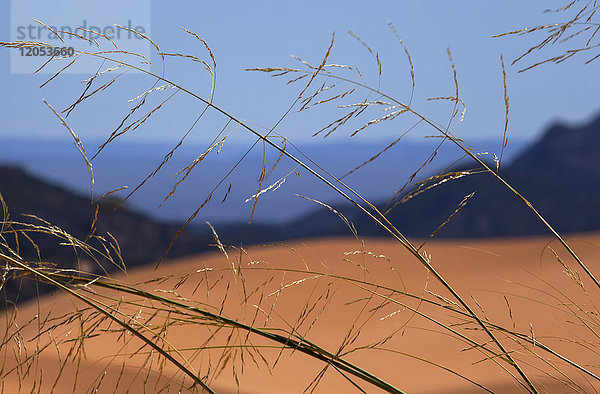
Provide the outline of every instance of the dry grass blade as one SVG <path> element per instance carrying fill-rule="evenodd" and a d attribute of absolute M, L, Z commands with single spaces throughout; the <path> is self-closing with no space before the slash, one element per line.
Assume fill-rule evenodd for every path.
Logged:
<path fill-rule="evenodd" d="M 366 104 L 364 105 L 356 106 L 348 113 L 340 118 L 337 119 L 332 122 L 319 130 L 312 135 L 314 137 L 324 132 L 326 132 L 323 138 L 326 138 L 339 128 L 345 124 L 350 120 L 359 116 L 368 108 L 367 99 L 361 104 Z"/>
<path fill-rule="evenodd" d="M 600 5 L 594 0 L 585 1 L 581 2 L 577 0 L 557 9 L 548 11 L 554 13 L 560 13 L 566 15 L 568 11 L 573 11 L 574 15 L 570 17 L 564 22 L 540 25 L 528 28 L 520 29 L 492 36 L 496 38 L 512 35 L 520 35 L 542 33 L 547 34 L 539 42 L 531 47 L 513 61 L 513 65 L 523 60 L 533 54 L 549 47 L 556 47 L 573 42 L 573 46 L 577 45 L 578 37 L 582 43 L 577 47 L 566 50 L 558 55 L 549 57 L 519 70 L 520 73 L 537 67 L 543 64 L 552 63 L 560 63 L 569 59 L 578 53 L 587 52 L 592 50 L 598 48 L 598 44 L 591 44 L 598 32 L 598 23 L 594 20 Z M 571 10 L 577 4 L 583 3 L 578 10 Z M 587 61 L 587 63 L 598 59 L 598 54 Z M 587 35 L 587 40 L 584 36 Z"/>
<path fill-rule="evenodd" d="M 502 161 L 503 155 L 508 142 L 507 131 L 508 133 L 509 113 L 510 108 L 509 103 L 509 98 L 507 84 L 507 79 L 505 67 L 504 62 L 502 54 L 500 58 L 501 62 L 503 81 L 504 94 L 505 114 L 505 119 L 501 151 L 500 158 L 497 165 L 498 166 L 497 171 L 499 170 L 499 167 Z"/>
<path fill-rule="evenodd" d="M 286 175 L 282 177 L 275 182 L 269 186 L 261 190 L 257 193 L 251 196 L 245 200 L 246 204 L 252 200 L 257 200 L 259 196 L 269 191 L 273 192 L 279 189 L 286 181 L 286 180 L 290 175 L 295 174 L 299 166 L 297 166 L 291 171 Z"/>
<path fill-rule="evenodd" d="M 213 70 L 215 70 L 217 65 L 214 54 L 213 53 L 210 47 L 207 42 L 196 34 L 187 29 L 183 27 L 180 28 L 192 36 L 193 36 L 203 44 L 208 52 L 210 57 L 211 57 L 213 65 Z"/>
<path fill-rule="evenodd" d="M 304 105 L 297 112 L 301 112 L 305 110 L 310 106 L 312 101 L 320 94 L 324 92 L 328 91 L 332 89 L 336 86 L 335 84 L 327 86 L 326 86 L 324 82 L 313 94 L 303 99 L 301 102 Z"/>
<path fill-rule="evenodd" d="M 7 48 L 19 49 L 22 48 L 45 47 L 52 47 L 52 45 L 50 45 L 44 42 L 36 41 L 18 41 L 10 42 L 0 41 L 0 46 Z"/>
<path fill-rule="evenodd" d="M 77 59 L 73 59 L 73 60 L 57 72 L 45 82 L 41 85 L 40 84 L 39 88 L 42 88 L 55 78 L 72 65 L 74 64 Z M 49 63 L 52 58 L 51 58 L 38 69 L 33 73 L 36 73 L 42 69 L 45 65 Z"/>
<path fill-rule="evenodd" d="M 321 63 L 315 70 L 305 87 L 298 96 L 300 99 L 312 83 L 313 81 L 319 74 L 325 65 L 333 47 L 335 37 L 335 33 L 333 33 L 332 36 L 330 44 Z"/>
<path fill-rule="evenodd" d="M 350 35 L 354 38 L 361 43 L 362 46 L 366 48 L 373 58 L 375 59 L 378 72 L 378 79 L 377 88 L 379 89 L 381 85 L 382 70 L 382 66 L 379 58 L 379 54 L 371 49 L 371 47 L 356 34 L 353 32 L 349 30 L 348 33 Z"/>
<path fill-rule="evenodd" d="M 371 120 L 365 124 L 354 131 L 350 136 L 354 136 L 360 132 L 368 127 L 379 123 L 383 121 L 391 120 L 409 111 L 406 109 L 401 109 L 392 112 L 379 118 Z"/>
<path fill-rule="evenodd" d="M 120 74 L 119 74 L 91 92 L 92 93 L 87 94 L 88 90 L 91 89 L 93 83 L 96 77 L 101 74 L 98 73 L 92 78 L 86 82 L 86 86 L 81 94 L 76 101 L 64 110 L 62 112 L 67 114 L 64 116 L 68 117 L 73 110 L 81 103 L 96 94 L 106 89 L 112 85 L 119 77 L 123 75 L 126 71 Z"/>
<path fill-rule="evenodd" d="M 42 22 L 36 19 L 34 19 L 35 22 L 41 25 L 47 29 L 51 32 L 64 44 L 66 44 L 62 37 L 53 29 Z"/>
<path fill-rule="evenodd" d="M 218 147 L 221 147 L 226 140 L 227 136 L 226 136 L 219 141 L 211 146 L 204 152 L 185 167 L 183 169 L 179 170 L 176 176 L 180 174 L 180 173 L 184 173 L 182 177 L 175 184 L 172 189 L 163 200 L 163 202 L 159 207 L 167 201 L 171 197 L 174 195 L 179 185 L 186 180 L 186 179 L 198 164 L 200 164 L 212 150 Z"/>
<path fill-rule="evenodd" d="M 418 120 L 416 123 L 398 137 L 398 138 L 388 145 L 382 150 L 354 168 L 340 177 L 340 180 L 348 176 L 357 171 L 368 164 L 373 162 L 377 159 L 384 153 L 393 147 L 397 144 L 409 133 L 417 126 L 422 122 Z"/>
<path fill-rule="evenodd" d="M 400 203 L 404 203 L 417 196 L 446 182 L 456 180 L 464 177 L 470 175 L 474 174 L 481 173 L 481 171 L 471 170 L 463 170 L 459 171 L 454 171 L 446 173 L 434 175 L 417 183 L 417 187 L 412 191 L 404 196 L 400 201 Z"/>
<path fill-rule="evenodd" d="M 129 118 L 131 116 L 139 109 L 145 104 L 145 96 L 137 105 L 133 107 L 117 127 L 110 135 L 107 140 L 98 147 L 96 152 L 92 158 L 93 159 L 97 157 L 108 144 L 118 137 L 119 130 L 122 128 L 125 123 Z M 91 80 L 86 83 L 91 84 Z"/>
<path fill-rule="evenodd" d="M 348 220 L 344 215 L 332 207 L 324 203 L 314 199 L 300 195 L 295 195 L 298 197 L 305 199 L 314 203 L 322 206 L 326 208 L 339 217 L 350 230 L 354 236 L 354 237 L 358 239 L 358 234 L 355 227 L 353 223 Z"/>
<path fill-rule="evenodd" d="M 93 194 L 94 178 L 92 164 L 88 158 L 85 148 L 79 137 L 77 135 L 71 128 L 57 111 L 44 99 L 43 100 L 44 102 L 50 109 L 59 119 L 61 123 L 69 132 L 73 138 L 76 146 L 83 158 L 87 167 L 90 181 L 90 187 L 92 195 L 92 201 L 93 199 Z"/>
<path fill-rule="evenodd" d="M 298 112 L 326 103 L 341 99 L 347 96 L 350 96 L 355 91 L 353 88 L 352 90 L 346 91 L 337 95 L 318 101 L 311 105 L 309 105 L 308 106 L 309 102 L 307 99 L 306 103 Z"/>
<path fill-rule="evenodd" d="M 163 91 L 169 88 L 173 88 L 170 85 L 167 84 L 154 87 L 153 88 L 146 91 L 133 98 L 130 99 L 126 102 L 130 103 L 139 99 L 147 96 L 151 93 L 157 91 Z"/>
<path fill-rule="evenodd" d="M 159 53 L 161 56 L 170 57 L 180 57 L 188 59 L 191 59 L 192 61 L 200 63 L 206 67 L 204 68 L 212 74 L 213 70 L 210 65 L 206 62 L 196 57 L 197 56 L 183 54 L 175 53 L 168 53 L 163 52 Z"/>
<path fill-rule="evenodd" d="M 129 32 L 134 34 L 134 35 L 142 37 L 142 38 L 150 43 L 156 50 L 159 54 L 161 52 L 159 48 L 155 42 L 151 40 L 148 36 L 134 29 L 130 29 L 121 25 L 115 24 L 114 26 L 120 29 L 122 29 Z"/>
<path fill-rule="evenodd" d="M 445 226 L 459 213 L 463 210 L 463 209 L 473 197 L 477 193 L 475 191 L 465 196 L 458 206 L 444 222 L 442 223 L 430 234 L 429 239 L 430 240 Z M 419 250 L 423 247 L 425 243 L 424 243 L 419 246 Z"/>
<path fill-rule="evenodd" d="M 416 83 L 415 80 L 415 71 L 413 62 L 409 51 L 407 47 L 391 21 L 388 21 L 388 25 L 394 35 L 404 51 L 410 66 L 410 70 L 412 85 L 410 98 L 408 101 L 408 106 L 412 105 L 412 102 L 414 95 Z"/>

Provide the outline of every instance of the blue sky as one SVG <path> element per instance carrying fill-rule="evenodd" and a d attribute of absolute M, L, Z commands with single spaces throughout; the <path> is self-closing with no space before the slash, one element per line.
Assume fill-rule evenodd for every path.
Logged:
<path fill-rule="evenodd" d="M 382 90 L 403 101 L 410 97 L 410 70 L 402 49 L 388 28 L 387 21 L 392 21 L 409 49 L 415 66 L 416 86 L 413 107 L 441 123 L 447 122 L 450 106 L 426 101 L 428 97 L 450 96 L 453 92 L 453 79 L 446 52 L 450 47 L 456 65 L 462 97 L 468 107 L 464 122 L 456 128 L 455 134 L 466 139 L 501 139 L 504 122 L 503 93 L 499 54 L 506 59 L 511 107 L 509 132 L 513 139 L 531 139 L 551 123 L 557 121 L 582 122 L 596 114 L 600 81 L 596 76 L 596 64 L 584 65 L 581 57 L 560 65 L 549 65 L 519 75 L 509 63 L 541 36 L 492 39 L 491 35 L 519 28 L 555 21 L 561 15 L 542 13 L 546 9 L 565 5 L 564 1 L 420 1 L 363 2 L 352 1 L 256 2 L 151 1 L 150 37 L 166 52 L 189 53 L 207 59 L 203 46 L 178 27 L 183 26 L 198 34 L 210 44 L 218 63 L 215 103 L 248 122 L 266 127 L 271 127 L 293 101 L 299 89 L 264 74 L 242 71 L 246 67 L 299 65 L 289 55 L 294 54 L 316 65 L 320 62 L 334 31 L 337 39 L 329 61 L 359 66 L 369 84 L 377 85 L 376 66 L 364 48 L 345 31 L 352 30 L 379 53 L 383 66 Z M 42 101 L 43 97 L 58 109 L 66 108 L 82 91 L 81 80 L 88 77 L 80 74 L 64 74 L 42 89 L 38 88 L 50 75 L 12 74 L 9 67 L 9 49 L 1 48 L 0 53 L 0 107 L 2 111 L 0 138 L 62 139 L 69 136 Z M 106 137 L 132 105 L 126 101 L 152 86 L 153 81 L 142 75 L 126 75 L 109 93 L 94 99 L 69 117 L 69 123 L 82 138 L 96 140 Z M 165 107 L 164 111 L 124 139 L 132 141 L 177 141 L 202 109 L 198 102 L 181 96 Z M 311 141 L 312 132 L 334 119 L 338 112 L 331 106 L 327 111 L 290 115 L 276 130 L 297 143 Z M 210 86 L 209 75 L 194 63 L 168 60 L 167 76 L 206 97 Z M 368 129 L 356 139 L 388 141 L 406 130 L 413 122 L 401 120 Z M 211 114 L 192 131 L 190 141 L 209 142 L 224 122 Z M 0 0 L 0 41 L 10 39 L 10 0 Z M 52 11 L 31 9 L 31 17 L 45 21 L 70 12 L 67 3 L 56 1 Z M 229 139 L 240 142 L 249 140 L 242 130 L 235 130 Z M 339 131 L 334 139 L 347 139 L 352 129 Z M 413 139 L 432 132 L 423 128 L 414 132 Z M 117 18 L 122 9 L 110 10 Z M 96 15 L 90 8 L 89 20 Z M 44 12 L 55 12 L 46 18 Z M 534 56 L 529 61 L 542 59 Z"/>

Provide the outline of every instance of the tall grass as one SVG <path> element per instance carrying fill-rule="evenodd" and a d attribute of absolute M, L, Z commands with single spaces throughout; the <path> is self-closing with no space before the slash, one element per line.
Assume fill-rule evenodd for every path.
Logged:
<path fill-rule="evenodd" d="M 574 250 L 517 190 L 501 176 L 500 168 L 508 134 L 509 99 L 504 61 L 501 65 L 506 117 L 500 152 L 492 166 L 453 133 L 465 111 L 457 72 L 448 50 L 449 65 L 454 91 L 437 99 L 450 105 L 451 115 L 443 125 L 416 109 L 412 99 L 416 83 L 412 56 L 393 26 L 389 25 L 406 57 L 412 87 L 405 102 L 386 92 L 382 84 L 383 67 L 378 52 L 353 32 L 349 35 L 372 56 L 376 77 L 372 85 L 355 66 L 329 62 L 336 38 L 332 36 L 321 59 L 314 64 L 296 57 L 296 66 L 247 69 L 286 79 L 286 83 L 298 86 L 298 93 L 273 127 L 263 133 L 214 101 L 217 61 L 208 43 L 186 28 L 183 33 L 204 49 L 204 55 L 162 52 L 158 44 L 141 34 L 153 47 L 162 63 L 152 69 L 164 70 L 166 58 L 199 63 L 213 79 L 206 96 L 181 85 L 162 72 L 147 71 L 143 63 L 151 60 L 121 50 L 106 36 L 96 43 L 98 51 L 79 51 L 50 81 L 83 56 L 97 58 L 105 68 L 117 68 L 116 77 L 100 70 L 85 81 L 83 93 L 63 112 L 46 105 L 73 137 L 89 171 L 91 188 L 94 182 L 92 162 L 109 144 L 143 126 L 148 120 L 169 105 L 173 95 L 188 95 L 203 106 L 198 118 L 127 198 L 163 169 L 202 118 L 211 112 L 221 117 L 223 124 L 205 150 L 178 173 L 178 179 L 163 200 L 168 200 L 192 172 L 200 170 L 203 159 L 226 148 L 227 137 L 234 127 L 255 137 L 247 152 L 258 147 L 274 150 L 276 157 L 271 163 L 265 153 L 256 190 L 252 192 L 252 217 L 261 195 L 282 187 L 287 177 L 299 172 L 325 184 L 386 232 L 402 251 L 402 263 L 371 249 L 343 213 L 313 198 L 305 197 L 339 216 L 356 240 L 356 249 L 345 254 L 346 266 L 323 261 L 291 244 L 286 261 L 255 258 L 270 253 L 268 249 L 223 244 L 213 227 L 215 246 L 222 255 L 209 258 L 209 264 L 189 263 L 185 274 L 170 273 L 168 263 L 158 260 L 152 278 L 131 283 L 116 240 L 91 229 L 89 238 L 80 240 L 40 218 L 27 222 L 11 218 L 5 202 L 0 241 L 3 281 L 25 278 L 52 285 L 67 295 L 73 307 L 54 311 L 41 299 L 32 308 L 18 305 L 4 310 L 1 378 L 16 376 L 20 390 L 43 392 L 59 390 L 67 379 L 73 391 L 140 391 L 164 392 L 185 391 L 215 392 L 225 373 L 244 390 L 244 373 L 255 368 L 265 374 L 260 391 L 269 391 L 269 375 L 276 375 L 283 358 L 305 356 L 315 365 L 298 379 L 306 382 L 306 391 L 318 391 L 323 380 L 331 379 L 358 391 L 403 392 L 403 375 L 390 375 L 383 364 L 363 366 L 359 355 L 369 351 L 384 355 L 385 362 L 404 360 L 436 367 L 439 374 L 452 374 L 482 391 L 493 391 L 469 369 L 443 364 L 428 356 L 403 350 L 402 336 L 413 323 L 425 332 L 441 333 L 467 349 L 475 372 L 480 364 L 493 365 L 499 375 L 515 382 L 513 389 L 537 394 L 549 378 L 562 388 L 582 392 L 595 391 L 599 381 L 597 363 L 572 359 L 564 342 L 598 355 L 598 279 Z M 390 209 L 440 184 L 477 173 L 487 173 L 526 205 L 565 251 L 551 251 L 581 296 L 575 296 L 533 271 L 526 273 L 546 286 L 538 306 L 566 313 L 573 323 L 572 336 L 538 338 L 532 321 L 517 319 L 513 313 L 525 300 L 499 290 L 510 317 L 487 315 L 485 303 L 453 285 L 447 270 L 435 265 L 423 245 L 411 240 L 378 208 L 342 179 L 316 164 L 278 129 L 291 112 L 333 108 L 343 113 L 313 133 L 324 138 L 347 129 L 352 137 L 374 126 L 407 118 L 435 133 L 440 143 L 404 186 L 412 185 L 446 144 L 455 144 L 476 167 L 471 171 L 443 172 L 422 181 L 407 195 L 401 188 L 389 205 Z M 146 75 L 151 82 L 147 91 L 133 95 L 128 113 L 91 156 L 80 138 L 66 120 L 68 115 L 83 103 L 104 92 L 132 68 Z M 103 275 L 58 267 L 42 256 L 35 262 L 22 257 L 23 248 L 36 248 L 34 237 L 51 236 L 102 267 Z M 221 181 L 208 190 L 203 201 L 172 240 L 192 222 L 218 191 L 228 194 L 228 178 L 243 161 L 247 153 L 228 166 Z M 100 365 L 86 365 L 86 349 L 97 347 L 96 338 L 109 338 L 115 345 Z M 404 272 L 408 257 L 425 267 L 422 284 Z M 432 232 L 432 237 L 476 196 L 476 190 L 457 202 L 456 210 Z M 402 135 L 351 171 L 358 171 L 401 142 Z M 551 30 L 550 43 L 574 25 L 573 21 L 559 27 L 541 27 L 533 31 Z M 40 42 L 5 42 L 0 45 L 11 48 L 50 46 Z M 277 166 L 287 165 L 292 169 L 275 182 L 269 177 Z M 592 17 L 596 7 L 589 1 L 578 16 Z M 55 361 L 51 372 L 42 370 L 48 357 Z M 327 332 L 326 320 L 336 321 L 335 333 Z M 95 378 L 83 379 L 90 373 L 98 373 Z M 444 346 L 431 339 L 431 347 Z M 571 269 L 570 258 L 578 267 Z"/>

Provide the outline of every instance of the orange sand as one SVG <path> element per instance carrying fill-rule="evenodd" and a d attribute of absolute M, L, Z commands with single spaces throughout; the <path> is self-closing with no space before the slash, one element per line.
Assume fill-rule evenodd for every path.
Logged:
<path fill-rule="evenodd" d="M 338 238 L 298 241 L 289 244 L 250 248 L 244 251 L 228 249 L 229 260 L 220 252 L 164 262 L 156 271 L 151 267 L 133 270 L 118 279 L 130 284 L 169 275 L 162 281 L 142 285 L 147 290 L 176 290 L 154 293 L 171 298 L 182 297 L 189 303 L 213 312 L 221 308 L 226 316 L 257 327 L 292 328 L 314 343 L 410 393 L 450 393 L 485 392 L 472 383 L 440 367 L 449 368 L 496 392 L 522 392 L 510 375 L 516 370 L 501 361 L 507 371 L 449 331 L 403 307 L 402 303 L 483 344 L 489 338 L 452 311 L 392 292 L 391 288 L 404 291 L 453 307 L 448 292 L 399 244 L 389 240 L 365 239 L 363 250 L 357 240 Z M 593 304 L 600 305 L 599 293 L 557 242 L 544 237 L 526 239 L 438 241 L 428 243 L 423 249 L 432 256 L 432 263 L 479 315 L 508 329 L 514 329 L 545 344 L 597 374 L 599 341 L 592 330 L 598 331 L 599 320 Z M 51 337 L 62 344 L 55 346 L 46 332 L 36 341 L 37 322 L 23 328 L 23 338 L 12 337 L 1 349 L 5 360 L 3 376 L 14 365 L 15 353 L 20 351 L 22 360 L 39 346 L 50 343 L 50 347 L 32 361 L 27 375 L 24 368 L 5 377 L 2 383 L 5 393 L 24 392 L 41 387 L 40 393 L 91 392 L 97 385 L 99 393 L 126 392 L 147 392 L 177 392 L 184 376 L 171 365 L 161 363 L 158 357 L 147 358 L 140 339 L 118 333 L 116 325 L 97 324 L 97 318 L 83 324 L 86 335 L 84 359 L 66 362 L 60 380 L 55 378 L 74 343 L 69 340 L 82 334 L 77 319 L 54 330 Z M 238 392 L 243 393 L 297 393 L 306 389 L 326 365 L 296 351 L 261 348 L 264 361 L 252 347 L 276 345 L 253 335 L 198 323 L 171 326 L 165 336 L 203 375 L 210 371 L 209 384 L 218 393 Z M 577 392 L 574 383 L 581 384 L 579 390 L 595 391 L 600 385 L 539 348 L 523 342 L 521 346 L 502 333 L 495 332 L 505 346 L 509 348 L 541 392 Z M 20 306 L 17 320 L 22 326 L 36 314 L 61 316 L 84 304 L 63 293 Z M 600 233 L 568 237 L 572 246 L 586 264 L 600 276 Z M 358 391 L 331 366 L 326 369 L 314 392 L 327 393 Z M 549 248 L 554 249 L 568 266 L 582 276 L 587 293 L 570 277 Z M 181 315 L 163 313 L 145 325 L 158 333 L 166 319 L 174 323 Z M 122 305 L 122 312 L 143 322 L 153 311 Z M 121 295 L 97 288 L 95 298 L 107 304 L 115 302 L 102 296 L 120 299 Z M 246 346 L 242 353 L 239 348 L 223 357 L 223 348 L 206 348 L 228 344 Z M 357 382 L 367 393 L 380 391 L 367 383 Z M 357 280 L 353 282 L 322 275 L 331 274 Z M 367 348 L 384 339 L 378 349 Z M 379 288 L 365 285 L 362 281 L 379 284 Z M 4 333 L 6 321 L 3 317 L 0 327 Z M 137 298 L 122 294 L 125 301 Z"/>

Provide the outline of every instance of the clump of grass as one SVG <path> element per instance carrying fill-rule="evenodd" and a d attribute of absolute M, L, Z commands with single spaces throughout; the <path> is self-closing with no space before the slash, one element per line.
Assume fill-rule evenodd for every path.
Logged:
<path fill-rule="evenodd" d="M 533 373 L 552 379 L 575 391 L 593 390 L 599 379 L 596 366 L 569 359 L 556 343 L 571 341 L 596 353 L 598 314 L 595 297 L 600 283 L 570 246 L 517 190 L 501 177 L 500 166 L 507 140 L 509 103 L 504 62 L 502 66 L 506 119 L 499 158 L 492 167 L 452 131 L 463 118 L 466 106 L 460 95 L 459 78 L 449 50 L 448 55 L 454 91 L 434 99 L 450 104 L 451 114 L 444 126 L 414 108 L 415 71 L 410 53 L 394 28 L 390 26 L 407 58 L 412 86 L 407 102 L 398 99 L 382 90 L 383 67 L 377 52 L 353 32 L 349 34 L 373 57 L 377 83 L 370 85 L 355 66 L 330 62 L 335 41 L 334 35 L 316 64 L 296 57 L 299 67 L 272 67 L 247 69 L 287 79 L 286 83 L 299 85 L 299 93 L 274 127 L 263 133 L 214 103 L 217 62 L 209 44 L 190 30 L 183 30 L 205 50 L 205 60 L 195 55 L 164 52 L 148 36 L 140 36 L 154 47 L 162 62 L 156 69 L 164 69 L 165 58 L 193 61 L 201 65 L 213 79 L 206 98 L 160 73 L 146 70 L 137 62 L 150 60 L 122 50 L 106 36 L 103 43 L 116 48 L 105 51 L 97 41 L 98 51 L 79 51 L 50 81 L 83 56 L 99 58 L 108 67 L 87 78 L 82 94 L 65 111 L 67 115 L 92 96 L 103 93 L 130 68 L 144 73 L 152 82 L 144 93 L 132 95 L 130 110 L 90 159 L 79 137 L 54 108 L 48 105 L 72 135 L 90 171 L 90 182 L 93 186 L 92 162 L 111 142 L 143 126 L 156 113 L 164 109 L 175 95 L 186 95 L 204 104 L 197 119 L 130 195 L 156 175 L 181 147 L 198 122 L 210 111 L 222 117 L 223 124 L 205 150 L 178 173 L 179 178 L 164 199 L 169 199 L 192 172 L 199 169 L 206 155 L 219 153 L 233 127 L 246 131 L 256 138 L 245 154 L 233 163 L 184 224 L 178 235 L 228 182 L 230 176 L 256 145 L 274 150 L 278 157 L 270 164 L 264 154 L 256 191 L 250 198 L 254 209 L 262 194 L 282 187 L 285 177 L 271 184 L 267 182 L 272 171 L 286 160 L 294 167 L 287 175 L 299 171 L 330 187 L 387 233 L 409 257 L 422 265 L 428 274 L 422 287 L 404 281 L 401 264 L 369 248 L 345 215 L 326 204 L 309 198 L 343 219 L 356 241 L 356 249 L 344 254 L 344 266 L 334 267 L 289 245 L 289 261 L 272 261 L 252 256 L 264 253 L 259 249 L 223 244 L 213 226 L 214 243 L 222 256 L 183 275 L 170 274 L 158 261 L 154 278 L 130 284 L 117 241 L 97 234 L 81 241 L 43 220 L 34 225 L 12 220 L 2 199 L 4 215 L 0 237 L 0 259 L 4 262 L 2 284 L 13 278 L 29 278 L 58 288 L 72 300 L 72 310 L 58 316 L 38 300 L 36 316 L 20 316 L 20 306 L 4 309 L 1 378 L 17 374 L 20 389 L 53 391 L 68 374 L 75 374 L 71 390 L 128 390 L 138 384 L 157 392 L 190 390 L 212 392 L 225 369 L 238 384 L 246 370 L 254 367 L 274 374 L 283 357 L 295 353 L 307 356 L 318 365 L 306 389 L 313 392 L 332 373 L 358 391 L 382 390 L 395 393 L 402 392 L 402 379 L 385 379 L 375 370 L 366 370 L 355 355 L 365 352 L 378 352 L 435 366 L 441 373 L 451 373 L 482 390 L 492 391 L 468 372 L 403 350 L 398 342 L 409 325 L 418 322 L 420 329 L 448 335 L 478 357 L 472 362 L 497 365 L 498 375 L 507 374 L 524 391 L 539 393 Z M 515 294 L 502 294 L 509 320 L 486 315 L 486 306 L 475 297 L 461 293 L 432 261 L 424 247 L 408 239 L 379 209 L 341 179 L 322 168 L 276 130 L 290 112 L 334 107 L 342 113 L 312 134 L 324 139 L 345 129 L 352 137 L 378 125 L 407 118 L 411 123 L 406 132 L 349 172 L 358 171 L 384 154 L 416 126 L 427 127 L 439 137 L 439 145 L 391 200 L 388 209 L 397 209 L 405 201 L 441 184 L 480 172 L 505 186 L 539 218 L 586 277 L 581 277 L 559 252 L 552 252 L 568 277 L 586 296 L 582 302 L 548 282 L 550 300 L 537 301 L 543 306 L 557 309 L 573 318 L 578 328 L 577 337 L 540 340 L 533 324 L 525 331 L 516 318 Z M 73 248 L 101 266 L 103 274 L 91 274 L 78 268 L 64 269 L 44 260 L 33 262 L 22 257 L 22 247 L 36 247 L 32 233 L 57 237 L 64 246 Z M 447 143 L 456 145 L 473 163 L 473 170 L 458 173 L 450 168 L 425 180 L 414 182 Z M 113 339 L 116 346 L 89 387 L 81 388 L 77 377 L 85 373 L 86 348 L 98 337 Z M 323 333 L 320 322 L 338 316 L 341 309 L 344 313 L 335 336 Z M 458 202 L 456 210 L 432 233 L 432 237 L 476 196 L 476 189 Z M 46 354 L 58 360 L 55 374 L 45 374 L 38 368 Z M 0 43 L 4 47 L 49 46 L 34 42 Z M 383 268 L 394 275 L 376 276 L 369 273 Z M 104 71 L 115 68 L 124 70 L 113 77 Z M 180 336 L 192 327 L 195 337 Z M 111 266 L 121 269 L 121 275 L 114 275 Z M 402 316 L 402 324 L 388 323 Z M 545 279 L 530 271 L 542 283 Z M 378 332 L 374 338 L 364 332 Z M 402 191 L 415 186 L 408 195 Z"/>
<path fill-rule="evenodd" d="M 515 59 L 512 64 L 521 63 L 539 53 L 546 51 L 557 51 L 556 55 L 544 58 L 520 69 L 519 72 L 527 71 L 549 63 L 559 64 L 577 57 L 588 55 L 585 64 L 592 63 L 600 57 L 597 40 L 600 29 L 598 25 L 596 16 L 599 6 L 595 0 L 574 0 L 556 9 L 547 9 L 546 13 L 556 14 L 560 15 L 560 19 L 555 23 L 533 26 L 495 35 L 496 38 L 514 35 L 532 35 L 542 36 L 542 39 L 529 48 L 520 56 Z"/>

